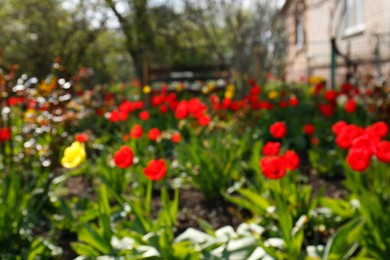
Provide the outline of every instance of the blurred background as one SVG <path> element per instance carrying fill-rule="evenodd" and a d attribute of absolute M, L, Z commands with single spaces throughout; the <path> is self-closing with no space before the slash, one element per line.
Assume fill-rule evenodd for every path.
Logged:
<path fill-rule="evenodd" d="M 0 0 L 0 66 L 4 71 L 14 64 L 24 73 L 41 78 L 50 73 L 54 62 L 60 62 L 64 75 L 74 75 L 81 69 L 92 75 L 95 83 L 127 82 L 136 78 L 143 86 L 161 78 L 167 80 L 173 76 L 180 79 L 194 77 L 202 79 L 219 77 L 232 79 L 239 88 L 250 78 L 263 82 L 271 76 L 290 81 L 297 81 L 321 74 L 331 86 L 351 80 L 358 72 L 370 74 L 382 80 L 390 75 L 390 0 L 277 0 L 273 1 L 257 0 L 30 0 Z"/>
<path fill-rule="evenodd" d="M 265 77 L 265 71 L 280 72 L 283 65 L 284 58 L 283 24 L 277 15 L 283 3 L 275 1 L 230 1 L 208 0 L 197 1 L 189 0 L 130 0 L 126 1 L 102 0 L 0 0 L 0 46 L 2 50 L 2 65 L 5 69 L 12 64 L 18 64 L 20 70 L 30 75 L 42 77 L 48 74 L 55 59 L 60 58 L 65 71 L 70 75 L 74 74 L 82 67 L 91 68 L 97 81 L 101 83 L 127 81 L 137 76 L 145 84 L 148 80 L 147 70 L 183 67 L 189 68 L 204 67 L 228 67 L 234 69 L 233 73 L 242 74 L 250 73 Z"/>

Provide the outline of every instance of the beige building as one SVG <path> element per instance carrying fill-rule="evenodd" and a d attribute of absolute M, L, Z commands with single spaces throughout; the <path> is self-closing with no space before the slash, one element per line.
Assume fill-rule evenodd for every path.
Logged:
<path fill-rule="evenodd" d="M 297 81 L 312 75 L 322 75 L 330 85 L 334 78 L 336 85 L 345 82 L 348 74 L 358 73 L 363 75 L 369 73 L 390 79 L 390 0 L 286 0 L 281 12 L 285 18 L 287 37 L 287 59 L 286 80 L 291 81 Z M 332 52 L 332 38 L 334 42 Z M 335 69 L 331 70 L 333 64 Z"/>

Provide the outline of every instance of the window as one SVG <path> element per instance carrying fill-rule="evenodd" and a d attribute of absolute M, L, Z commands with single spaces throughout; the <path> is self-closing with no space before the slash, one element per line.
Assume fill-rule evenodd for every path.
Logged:
<path fill-rule="evenodd" d="M 297 48 L 303 48 L 304 43 L 305 39 L 304 28 L 304 4 L 302 1 L 298 3 L 295 10 L 295 44 Z"/>
<path fill-rule="evenodd" d="M 365 28 L 364 21 L 364 0 L 344 0 L 344 4 L 342 14 L 342 35 L 346 37 L 361 33 L 363 32 Z"/>
<path fill-rule="evenodd" d="M 302 48 L 304 43 L 304 34 L 303 21 L 302 17 L 297 17 L 295 27 L 295 43 L 297 47 L 298 48 Z"/>

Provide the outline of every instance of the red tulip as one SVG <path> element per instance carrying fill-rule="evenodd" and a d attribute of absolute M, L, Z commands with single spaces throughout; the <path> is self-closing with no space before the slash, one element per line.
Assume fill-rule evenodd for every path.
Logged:
<path fill-rule="evenodd" d="M 141 126 L 139 125 L 134 125 L 130 132 L 130 136 L 135 139 L 137 139 L 141 137 L 143 133 L 143 130 Z"/>
<path fill-rule="evenodd" d="M 287 128 L 286 130 L 286 126 L 284 122 L 276 122 L 270 126 L 270 132 L 273 137 L 279 139 L 283 138 L 286 134 Z"/>
<path fill-rule="evenodd" d="M 150 116 L 150 115 L 149 111 L 143 110 L 145 111 L 141 111 L 139 114 L 139 118 L 144 121 L 145 121 L 149 120 Z"/>
<path fill-rule="evenodd" d="M 291 97 L 289 100 L 289 105 L 293 107 L 297 106 L 299 102 L 297 98 L 295 97 Z"/>
<path fill-rule="evenodd" d="M 366 130 L 365 130 L 368 135 L 373 136 L 377 136 L 381 138 L 387 136 L 389 129 L 386 123 L 381 121 L 376 123 L 375 123 L 367 127 Z"/>
<path fill-rule="evenodd" d="M 188 105 L 187 101 L 183 100 L 185 101 L 180 101 L 177 106 L 175 112 L 175 117 L 178 119 L 183 119 L 187 118 L 189 113 L 188 109 Z"/>
<path fill-rule="evenodd" d="M 149 130 L 148 134 L 148 138 L 153 141 L 155 141 L 160 137 L 161 133 L 161 131 L 157 128 L 153 128 Z"/>
<path fill-rule="evenodd" d="M 11 133 L 9 129 L 10 128 L 3 127 L 5 128 L 1 128 L 0 131 L 0 142 L 9 141 L 7 140 L 11 139 Z"/>
<path fill-rule="evenodd" d="M 351 113 L 355 112 L 357 107 L 356 103 L 354 99 L 349 99 L 346 103 L 344 108 L 347 113 Z"/>
<path fill-rule="evenodd" d="M 181 141 L 181 137 L 180 133 L 174 133 L 171 137 L 171 141 L 174 143 L 179 143 Z"/>
<path fill-rule="evenodd" d="M 157 181 L 162 179 L 165 177 L 167 170 L 167 168 L 164 160 L 163 159 L 159 159 L 157 160 L 151 160 L 144 169 L 143 171 L 147 178 L 153 181 Z"/>
<path fill-rule="evenodd" d="M 370 163 L 370 158 L 371 158 L 369 154 L 366 150 L 362 149 L 351 149 L 348 154 L 346 160 L 349 165 L 353 170 L 361 172 L 365 170 L 369 167 Z"/>
<path fill-rule="evenodd" d="M 199 117 L 198 116 L 197 122 L 198 120 L 199 125 L 203 126 L 207 126 L 211 121 L 211 119 L 208 115 L 204 114 L 206 115 L 203 115 Z"/>
<path fill-rule="evenodd" d="M 127 117 L 128 119 L 128 114 L 124 112 L 117 110 L 115 110 L 111 112 L 109 119 L 109 121 L 114 122 L 122 121 L 126 121 Z"/>
<path fill-rule="evenodd" d="M 263 174 L 265 176 L 270 179 L 279 179 L 283 177 L 286 173 L 286 168 L 285 170 L 284 162 L 281 158 L 277 157 L 265 157 L 261 159 L 260 163 L 260 167 Z"/>
<path fill-rule="evenodd" d="M 88 139 L 88 135 L 84 133 L 80 133 L 82 134 L 77 134 L 75 138 L 75 140 L 81 143 L 85 143 Z"/>
<path fill-rule="evenodd" d="M 379 161 L 381 161 L 385 163 L 390 163 L 390 141 L 381 141 L 377 144 L 376 149 L 376 157 L 377 157 Z"/>
<path fill-rule="evenodd" d="M 114 155 L 114 161 L 115 165 L 119 168 L 126 168 L 132 165 L 134 156 L 133 152 L 130 147 L 126 146 L 122 146 Z"/>
<path fill-rule="evenodd" d="M 282 158 L 284 161 L 284 162 L 286 169 L 290 170 L 294 170 L 298 168 L 300 161 L 299 157 L 294 151 L 288 150 L 282 157 Z"/>
<path fill-rule="evenodd" d="M 265 156 L 277 156 L 279 154 L 281 145 L 279 142 L 268 142 L 263 146 L 262 153 Z"/>
<path fill-rule="evenodd" d="M 305 126 L 304 124 L 303 130 L 306 135 L 313 135 L 315 131 L 315 129 L 314 125 L 310 124 L 306 124 Z"/>
<path fill-rule="evenodd" d="M 336 122 L 334 125 L 333 123 L 332 129 L 333 133 L 337 135 L 341 133 L 342 129 L 344 129 L 348 124 L 344 121 L 340 121 Z"/>

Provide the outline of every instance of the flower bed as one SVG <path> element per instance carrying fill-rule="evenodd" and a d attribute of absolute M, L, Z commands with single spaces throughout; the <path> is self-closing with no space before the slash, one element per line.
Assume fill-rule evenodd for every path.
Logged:
<path fill-rule="evenodd" d="M 1 173 L 0 255 L 4 258 L 50 257 L 59 259 L 76 257 L 121 256 L 125 259 L 161 258 L 166 259 L 338 259 L 353 257 L 384 259 L 390 254 L 388 222 L 389 218 L 390 150 L 388 120 L 375 102 L 389 94 L 385 87 L 379 96 L 374 88 L 344 84 L 339 90 L 327 90 L 322 82 L 294 84 L 270 82 L 264 88 L 249 80 L 249 91 L 238 99 L 234 85 L 228 85 L 225 91 L 214 89 L 212 84 L 207 84 L 197 96 L 180 88 L 171 92 L 164 86 L 156 91 L 147 85 L 143 90 L 130 86 L 114 93 L 101 89 L 82 91 L 81 82 L 64 80 L 53 75 L 40 83 L 25 77 L 14 79 L 12 75 L 0 75 L 2 118 L 0 129 Z"/>

